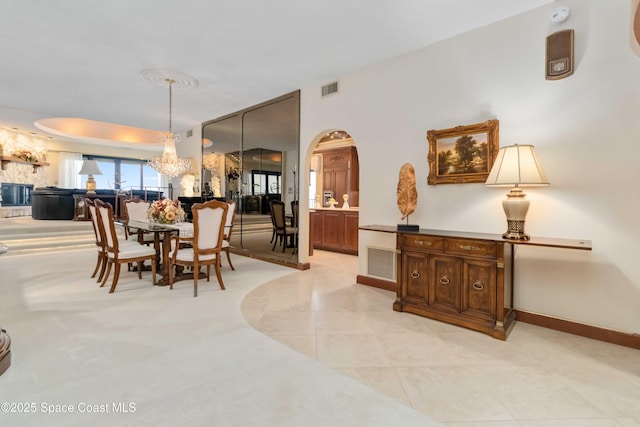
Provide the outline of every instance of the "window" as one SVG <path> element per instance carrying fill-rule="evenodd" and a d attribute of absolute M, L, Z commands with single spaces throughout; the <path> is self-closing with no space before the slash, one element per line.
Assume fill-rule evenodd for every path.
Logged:
<path fill-rule="evenodd" d="M 281 176 L 280 172 L 256 171 L 252 171 L 251 178 L 252 180 L 250 193 L 254 195 L 279 194 L 281 193 Z"/>
<path fill-rule="evenodd" d="M 95 156 L 83 156 L 83 159 L 87 159 L 92 158 L 96 160 L 103 175 L 94 175 L 97 189 L 120 189 L 124 191 L 133 190 L 161 190 L 163 187 L 163 180 L 162 176 L 148 165 L 146 160 L 101 157 Z M 85 187 L 88 176 L 82 175 L 81 186 Z"/>
<path fill-rule="evenodd" d="M 316 200 L 316 173 L 315 169 L 310 171 L 309 198 L 309 206 L 313 208 L 314 206 L 315 208 Z M 322 206 L 317 206 L 320 207 Z"/>

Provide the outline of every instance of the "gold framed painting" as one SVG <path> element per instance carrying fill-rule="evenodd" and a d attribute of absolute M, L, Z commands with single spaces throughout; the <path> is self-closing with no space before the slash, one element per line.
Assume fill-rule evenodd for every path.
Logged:
<path fill-rule="evenodd" d="M 468 183 L 485 182 L 499 150 L 499 122 L 496 118 L 482 123 L 455 127 L 441 130 L 428 130 L 427 135 L 429 146 L 428 162 L 429 166 L 428 185 L 451 183 Z"/>

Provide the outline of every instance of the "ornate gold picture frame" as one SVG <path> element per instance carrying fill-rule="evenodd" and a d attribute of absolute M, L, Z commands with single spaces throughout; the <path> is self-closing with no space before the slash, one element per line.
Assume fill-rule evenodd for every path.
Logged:
<path fill-rule="evenodd" d="M 499 148 L 499 122 L 496 118 L 486 122 L 440 130 L 430 130 L 426 133 L 429 144 L 428 162 L 429 166 L 428 185 L 451 183 L 466 183 L 485 182 L 497 155 Z"/>

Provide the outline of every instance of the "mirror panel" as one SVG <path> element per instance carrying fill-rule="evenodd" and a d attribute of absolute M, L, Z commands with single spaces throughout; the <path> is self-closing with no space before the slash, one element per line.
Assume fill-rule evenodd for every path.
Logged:
<path fill-rule="evenodd" d="M 297 178 L 299 151 L 299 92 L 294 92 L 241 111 L 207 122 L 203 126 L 203 196 L 235 201 L 238 205 L 231 241 L 232 247 L 235 251 L 266 260 L 297 265 L 297 239 L 289 238 L 281 243 L 278 237 L 274 236 L 270 208 L 270 201 L 279 200 L 285 203 L 285 213 L 289 230 L 295 226 L 293 207 L 299 195 Z"/>

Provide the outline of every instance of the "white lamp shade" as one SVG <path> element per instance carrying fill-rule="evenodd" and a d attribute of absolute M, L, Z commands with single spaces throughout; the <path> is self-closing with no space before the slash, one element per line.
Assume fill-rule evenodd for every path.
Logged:
<path fill-rule="evenodd" d="M 535 186 L 550 185 L 540 165 L 536 156 L 532 145 L 517 145 L 502 147 L 499 152 L 493 166 L 485 183 L 488 186 Z"/>
<path fill-rule="evenodd" d="M 81 169 L 78 174 L 83 175 L 102 175 L 102 173 L 98 166 L 97 161 L 95 160 L 84 160 Z"/>

